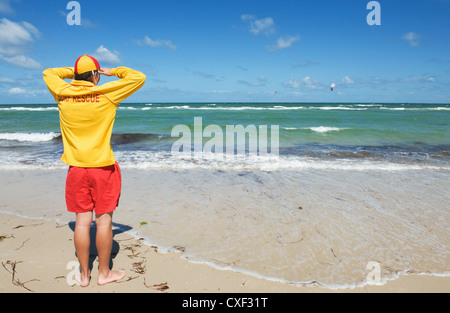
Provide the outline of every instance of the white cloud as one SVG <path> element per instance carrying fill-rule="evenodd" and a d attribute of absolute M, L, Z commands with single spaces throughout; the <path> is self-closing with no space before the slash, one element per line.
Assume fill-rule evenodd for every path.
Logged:
<path fill-rule="evenodd" d="M 136 40 L 136 42 L 137 44 L 142 46 L 159 47 L 161 46 L 166 47 L 172 50 L 176 50 L 178 48 L 169 40 L 163 40 L 159 39 L 155 40 L 152 39 L 147 36 L 145 36 L 143 40 Z"/>
<path fill-rule="evenodd" d="M 15 95 L 18 94 L 25 94 L 26 92 L 27 91 L 23 89 L 18 87 L 14 87 L 9 90 L 9 94 Z"/>
<path fill-rule="evenodd" d="M 25 52 L 29 49 L 29 45 L 33 43 L 36 39 L 40 38 L 41 34 L 38 29 L 31 24 L 27 22 L 16 23 L 5 18 L 0 19 L 0 59 L 1 59 L 19 67 L 34 69 L 39 69 L 43 67 L 36 61 L 31 58 L 24 55 Z"/>
<path fill-rule="evenodd" d="M 108 49 L 102 45 L 93 53 L 93 55 L 92 56 L 97 59 L 100 63 L 117 64 L 121 62 L 119 57 L 119 53 L 116 51 L 113 52 Z"/>
<path fill-rule="evenodd" d="M 291 88 L 296 89 L 300 88 L 301 84 L 297 79 L 291 78 L 287 81 L 287 82 L 283 84 L 286 88 L 287 87 Z"/>
<path fill-rule="evenodd" d="M 15 84 L 15 81 L 9 78 L 0 78 L 0 83 L 7 84 Z"/>
<path fill-rule="evenodd" d="M 309 89 L 317 90 L 322 89 L 325 87 L 316 80 L 314 80 L 309 76 L 307 76 L 300 80 L 294 78 L 290 78 L 287 82 L 284 83 L 283 86 L 294 89 L 299 89 L 303 87 Z"/>
<path fill-rule="evenodd" d="M 14 87 L 10 89 L 9 88 L 8 94 L 12 96 L 18 96 L 27 98 L 31 98 L 42 97 L 42 95 L 44 95 L 48 94 L 48 89 L 33 89 L 27 88 L 29 89 L 25 89 L 18 87 Z"/>
<path fill-rule="evenodd" d="M 345 77 L 341 80 L 341 84 L 349 85 L 350 84 L 355 84 L 355 82 L 348 76 L 343 76 Z"/>
<path fill-rule="evenodd" d="M 433 76 L 427 75 L 426 74 L 419 76 L 415 76 L 409 77 L 404 80 L 407 82 L 429 82 L 433 83 L 436 82 L 436 78 Z"/>
<path fill-rule="evenodd" d="M 23 21 L 25 22 L 22 22 L 23 27 L 25 28 L 31 33 L 38 39 L 40 38 L 41 34 L 37 28 L 31 24 L 27 22 Z"/>
<path fill-rule="evenodd" d="M 307 76 L 302 79 L 303 84 L 306 88 L 313 89 L 323 89 L 323 86 L 316 80 L 311 79 L 311 77 Z"/>
<path fill-rule="evenodd" d="M 269 51 L 275 51 L 288 48 L 292 46 L 292 44 L 301 39 L 300 36 L 290 36 L 286 37 L 280 37 L 275 45 L 271 45 L 267 47 Z"/>
<path fill-rule="evenodd" d="M 268 35 L 274 33 L 275 31 L 275 24 L 273 18 L 269 17 L 258 19 L 255 17 L 251 15 L 250 15 L 245 14 L 241 15 L 241 20 L 249 23 L 250 25 L 250 32 L 255 35 L 259 35 L 261 33 Z"/>
<path fill-rule="evenodd" d="M 29 44 L 33 42 L 36 37 L 37 39 L 40 35 L 40 33 L 32 24 L 25 22 L 19 23 L 13 22 L 3 17 L 0 21 L 0 54 L 16 54 L 23 51 L 27 46 Z"/>
<path fill-rule="evenodd" d="M 419 46 L 419 40 L 420 36 L 417 34 L 413 32 L 409 32 L 405 34 L 402 37 L 403 40 L 407 41 L 410 46 L 415 47 Z"/>
<path fill-rule="evenodd" d="M 41 69 L 42 65 L 31 58 L 24 55 L 8 56 L 0 55 L 0 59 L 2 59 L 16 66 L 24 68 L 33 69 Z"/>
<path fill-rule="evenodd" d="M 273 17 L 268 17 L 259 19 L 252 15 L 244 14 L 241 16 L 241 20 L 249 24 L 249 30 L 253 35 L 257 36 L 261 34 L 267 35 L 271 35 L 276 33 L 275 24 Z M 285 49 L 291 47 L 293 44 L 301 39 L 299 35 L 295 36 L 289 35 L 290 36 L 279 37 L 276 42 L 276 44 L 270 45 L 266 47 L 269 51 L 275 51 Z"/>

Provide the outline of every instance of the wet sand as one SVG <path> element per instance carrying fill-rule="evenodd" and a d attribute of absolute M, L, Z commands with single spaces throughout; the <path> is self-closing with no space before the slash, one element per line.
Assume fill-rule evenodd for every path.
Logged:
<path fill-rule="evenodd" d="M 334 172 L 331 178 L 318 173 L 303 173 L 300 180 L 297 174 L 238 172 L 233 173 L 204 171 L 192 172 L 160 171 L 141 171 L 134 169 L 123 169 L 124 187 L 120 205 L 114 216 L 114 251 L 112 262 L 115 269 L 127 271 L 127 279 L 102 287 L 96 285 L 96 251 L 92 243 L 93 277 L 89 287 L 83 288 L 74 284 L 71 278 L 76 268 L 76 259 L 73 243 L 74 215 L 65 211 L 64 194 L 65 170 L 2 171 L 0 178 L 2 183 L 0 211 L 0 262 L 0 292 L 205 292 L 209 293 L 224 292 L 287 293 L 306 292 L 450 292 L 450 276 L 429 275 L 421 266 L 437 269 L 447 275 L 449 267 L 448 236 L 445 230 L 448 225 L 448 210 L 437 216 L 432 209 L 441 210 L 448 202 L 445 192 L 446 184 L 436 184 L 445 180 L 447 174 L 435 173 L 420 183 L 412 182 L 402 187 L 402 192 L 413 189 L 403 198 L 392 189 L 389 200 L 379 199 L 382 182 L 387 193 L 395 180 L 386 181 L 386 174 L 353 173 L 351 186 L 361 186 L 360 190 L 349 190 L 349 184 L 333 184 L 341 177 Z M 427 235 L 428 241 L 407 247 L 404 259 L 393 260 L 389 244 L 398 245 L 399 235 L 383 237 L 378 243 L 386 245 L 364 259 L 356 272 L 352 272 L 351 260 L 352 251 L 364 255 L 364 246 L 355 246 L 347 251 L 345 243 L 338 240 L 350 240 L 344 231 L 332 225 L 328 227 L 318 222 L 326 217 L 370 229 L 380 227 L 404 227 L 406 239 Z M 240 250 L 225 245 L 210 255 L 200 253 L 208 251 L 203 244 L 195 245 L 196 240 L 211 245 L 210 241 L 201 239 L 210 234 L 214 240 L 237 236 L 246 225 L 255 228 L 259 223 L 269 230 L 265 234 L 258 228 L 256 234 L 249 233 L 248 240 L 255 242 L 255 247 Z M 301 282 L 296 278 L 291 281 L 259 272 L 266 262 L 271 266 L 279 261 L 279 272 L 269 269 L 267 273 L 292 273 L 288 262 L 294 257 L 303 257 L 301 265 L 294 271 L 306 279 Z M 331 288 L 321 280 L 312 278 L 321 276 L 330 281 L 342 279 L 348 272 L 361 278 L 359 286 Z M 381 262 L 382 280 L 380 285 L 370 285 L 364 281 L 369 272 L 366 268 L 367 259 Z M 358 208 L 358 201 L 372 213 L 363 216 L 350 214 L 340 202 L 352 203 L 352 212 Z M 427 192 L 430 196 L 421 203 L 432 212 L 420 215 L 410 206 L 421 200 Z M 216 258 L 227 250 L 243 255 L 244 262 Z M 242 203 L 246 213 L 242 220 L 233 219 L 235 202 Z M 202 202 L 215 218 L 199 222 L 206 211 L 192 211 Z M 320 205 L 314 202 L 320 192 L 319 184 L 329 190 Z M 399 218 L 409 215 L 416 216 L 406 224 L 416 223 L 412 231 Z M 276 228 L 268 229 L 268 221 L 277 222 L 285 231 Z M 419 173 L 397 175 L 406 182 Z M 337 269 L 335 274 L 325 277 L 327 265 Z M 329 231 L 340 235 L 328 241 L 323 238 Z M 395 268 L 392 264 L 401 265 L 406 261 L 411 269 Z M 275 248 L 270 253 L 257 255 L 268 246 Z M 196 233 L 191 231 L 208 224 L 210 228 Z M 398 209 L 391 220 L 382 220 L 391 215 L 391 208 Z M 291 181 L 299 190 L 287 190 Z M 324 210 L 336 203 L 337 211 Z M 181 241 L 186 234 L 180 228 L 193 235 Z M 272 189 L 276 182 L 284 188 Z M 331 187 L 334 200 L 330 201 Z M 428 264 L 423 264 L 426 260 L 435 261 Z M 189 214 L 179 216 L 183 210 Z M 423 190 L 417 190 L 419 185 L 423 185 Z M 370 237 L 380 237 L 382 232 Z M 429 255 L 437 255 L 434 260 Z"/>

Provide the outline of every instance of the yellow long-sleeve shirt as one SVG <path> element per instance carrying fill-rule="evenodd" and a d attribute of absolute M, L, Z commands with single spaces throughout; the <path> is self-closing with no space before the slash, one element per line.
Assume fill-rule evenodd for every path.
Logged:
<path fill-rule="evenodd" d="M 44 81 L 58 104 L 59 110 L 61 132 L 64 148 L 64 152 L 61 159 L 65 164 L 81 167 L 102 167 L 114 164 L 115 160 L 111 145 L 111 137 L 118 104 L 142 87 L 147 77 L 142 73 L 125 67 L 119 67 L 111 70 L 111 75 L 116 76 L 121 79 L 97 86 L 89 82 L 73 80 L 70 84 L 62 79 L 74 79 L 74 69 L 69 67 L 48 69 L 43 72 Z"/>

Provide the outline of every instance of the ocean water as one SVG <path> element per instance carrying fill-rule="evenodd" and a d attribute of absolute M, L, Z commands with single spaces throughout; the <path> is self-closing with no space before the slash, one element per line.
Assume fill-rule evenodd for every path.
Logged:
<path fill-rule="evenodd" d="M 123 194 L 115 217 L 118 224 L 134 226 L 129 232 L 164 251 L 181 250 L 187 259 L 272 280 L 301 285 L 315 284 L 336 289 L 354 287 L 373 282 L 379 264 L 379 284 L 407 273 L 450 275 L 450 104 L 305 103 L 140 103 L 119 105 L 112 140 L 112 147 L 123 172 Z M 0 175 L 8 175 L 8 184 L 0 189 L 3 211 L 33 217 L 42 217 L 61 220 L 64 215 L 64 179 L 67 166 L 60 161 L 63 150 L 59 127 L 58 110 L 55 104 L 32 105 L 0 105 Z M 253 153 L 249 139 L 241 150 L 236 136 L 232 138 L 231 157 L 219 143 L 227 147 L 227 126 L 255 127 L 259 139 L 267 139 L 267 154 Z M 185 139 L 187 154 L 177 154 L 173 148 L 181 138 Z M 207 130 L 215 130 L 215 147 L 211 145 L 212 136 Z M 34 178 L 24 182 L 27 172 L 36 173 Z M 23 190 L 25 196 L 17 197 L 18 190 Z M 272 129 L 276 124 L 278 133 Z M 278 145 L 272 142 L 277 137 Z"/>
<path fill-rule="evenodd" d="M 118 108 L 112 140 L 112 146 L 117 159 L 123 166 L 131 168 L 198 168 L 256 169 L 272 164 L 275 155 L 278 168 L 342 168 L 365 169 L 390 168 L 394 169 L 413 168 L 449 168 L 450 154 L 450 104 L 421 104 L 299 103 L 141 103 L 137 104 L 121 104 Z M 61 141 L 57 106 L 53 104 L 32 105 L 0 105 L 0 168 L 52 168 L 64 166 L 59 160 L 63 150 Z M 176 125 L 186 125 L 191 133 L 183 139 L 189 139 L 194 152 L 195 131 L 194 122 L 195 117 L 201 118 L 200 134 L 208 126 L 214 126 L 222 131 L 223 146 L 226 147 L 226 125 L 256 126 L 258 140 L 262 137 L 263 130 L 259 126 L 267 126 L 267 152 L 270 152 L 272 134 L 271 127 L 277 125 L 279 150 L 264 158 L 261 154 L 249 152 L 250 143 L 247 138 L 242 157 L 238 157 L 237 136 L 235 142 L 234 158 L 223 158 L 224 151 L 206 145 L 211 138 L 203 135 L 202 147 L 215 154 L 216 158 L 196 157 L 175 158 L 171 150 L 175 142 L 182 137 L 181 133 L 171 136 Z"/>

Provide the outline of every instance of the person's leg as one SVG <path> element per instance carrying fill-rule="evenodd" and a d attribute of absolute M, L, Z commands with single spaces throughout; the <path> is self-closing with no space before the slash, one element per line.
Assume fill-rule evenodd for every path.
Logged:
<path fill-rule="evenodd" d="M 90 230 L 93 217 L 93 212 L 86 212 L 84 213 L 76 213 L 76 222 L 74 234 L 74 241 L 76 252 L 80 265 L 81 275 L 79 279 L 79 282 L 82 287 L 85 287 L 89 285 L 90 278 L 89 259 L 90 237 Z"/>
<path fill-rule="evenodd" d="M 113 239 L 112 226 L 112 218 L 113 212 L 109 212 L 111 213 L 107 213 L 96 215 L 96 223 L 97 229 L 96 240 L 96 244 L 98 255 L 99 265 L 98 284 L 102 285 L 117 281 L 125 277 L 125 272 L 121 271 L 114 271 L 110 270 L 109 266 L 111 255 L 112 243 Z"/>

